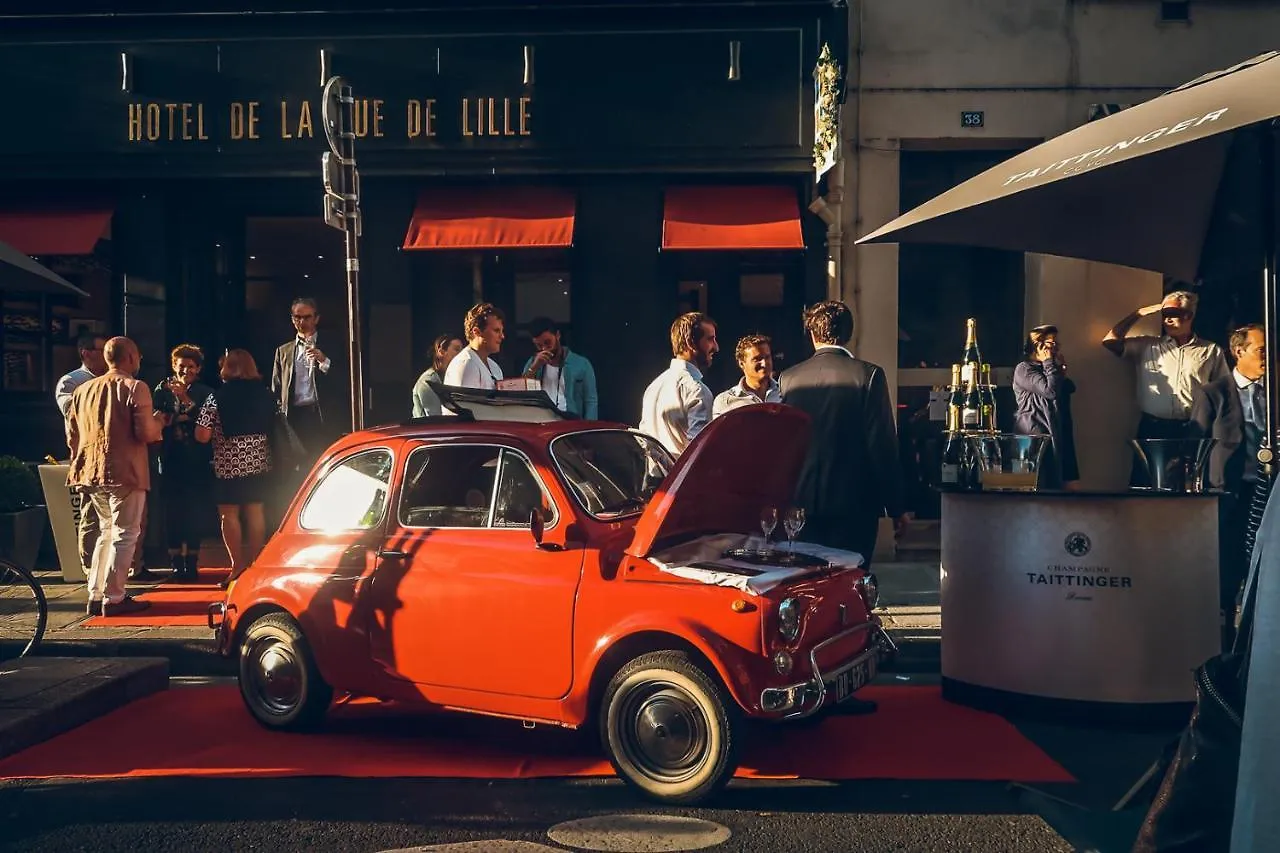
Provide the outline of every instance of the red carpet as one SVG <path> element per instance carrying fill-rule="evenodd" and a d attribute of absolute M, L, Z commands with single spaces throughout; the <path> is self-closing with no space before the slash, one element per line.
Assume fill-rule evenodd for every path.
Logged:
<path fill-rule="evenodd" d="M 438 777 L 496 779 L 612 775 L 612 766 L 574 733 L 541 727 L 527 732 L 514 722 L 479 717 L 412 714 L 367 699 L 335 707 L 324 733 L 300 735 L 269 732 L 258 725 L 245 710 L 235 687 L 174 688 L 145 698 L 61 736 L 0 761 L 0 778 L 99 778 L 161 776 L 244 777 L 319 776 L 354 777 Z M 879 712 L 864 717 L 832 717 L 817 726 L 767 729 L 748 750 L 738 776 L 752 778 L 869 779 L 1073 782 L 1073 777 L 1001 717 L 942 701 L 938 687 L 870 687 L 862 695 L 880 702 Z"/>
<path fill-rule="evenodd" d="M 90 627 L 176 627 L 207 626 L 207 610 L 208 604 L 225 599 L 226 592 L 216 586 L 231 573 L 227 568 L 200 569 L 196 583 L 165 582 L 149 588 L 144 592 L 133 592 L 136 598 L 151 603 L 149 609 L 119 616 L 95 616 L 84 620 L 80 625 Z"/>

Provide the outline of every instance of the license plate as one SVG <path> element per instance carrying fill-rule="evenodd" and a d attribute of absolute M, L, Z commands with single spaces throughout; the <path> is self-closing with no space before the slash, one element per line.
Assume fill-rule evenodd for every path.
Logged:
<path fill-rule="evenodd" d="M 828 685 L 828 690 L 834 694 L 834 701 L 838 703 L 847 699 L 857 690 L 864 686 L 875 676 L 874 659 L 869 659 L 840 673 Z"/>

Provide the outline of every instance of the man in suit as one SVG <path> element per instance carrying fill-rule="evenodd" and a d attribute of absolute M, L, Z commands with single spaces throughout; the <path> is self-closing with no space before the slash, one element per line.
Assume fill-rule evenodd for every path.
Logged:
<path fill-rule="evenodd" d="M 796 503 L 806 511 L 804 538 L 824 545 L 860 552 L 869 567 L 875 549 L 879 519 L 888 511 L 900 535 L 910 517 L 905 508 L 905 488 L 900 467 L 894 414 L 883 368 L 854 357 L 846 347 L 854 329 L 852 311 L 840 301 L 822 301 L 804 313 L 804 324 L 815 350 L 813 357 L 784 371 L 779 378 L 783 403 L 805 410 L 812 420 L 811 444 L 799 480 Z"/>
<path fill-rule="evenodd" d="M 271 388 L 289 424 L 297 434 L 309 455 L 314 458 L 324 451 L 340 431 L 342 403 L 337 387 L 332 355 L 319 347 L 317 329 L 320 317 L 315 299 L 297 298 L 291 304 L 291 314 L 296 333 L 294 337 L 277 348 L 273 361 Z"/>
<path fill-rule="evenodd" d="M 1246 529 L 1249 512 L 1259 475 L 1257 455 L 1265 429 L 1265 332 L 1260 324 L 1250 324 L 1237 329 L 1229 337 L 1229 350 L 1237 364 L 1229 374 L 1201 386 L 1194 397 L 1191 415 L 1193 433 L 1218 440 L 1209 454 L 1209 484 L 1226 492 L 1219 502 L 1220 600 L 1223 616 L 1223 648 L 1229 648 L 1233 640 L 1237 598 L 1247 569 L 1249 556 L 1246 552 Z"/>

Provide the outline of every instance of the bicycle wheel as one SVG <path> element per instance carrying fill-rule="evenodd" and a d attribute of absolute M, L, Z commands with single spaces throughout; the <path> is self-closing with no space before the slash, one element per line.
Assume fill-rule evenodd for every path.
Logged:
<path fill-rule="evenodd" d="M 47 621 L 47 602 L 40 584 L 27 569 L 7 561 L 0 560 L 0 659 L 21 658 L 37 647 L 43 636 Z"/>

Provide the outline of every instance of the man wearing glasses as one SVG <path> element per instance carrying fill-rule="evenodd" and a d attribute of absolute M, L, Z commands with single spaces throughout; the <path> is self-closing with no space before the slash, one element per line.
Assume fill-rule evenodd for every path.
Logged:
<path fill-rule="evenodd" d="M 299 298 L 291 304 L 291 315 L 296 334 L 294 338 L 278 347 L 273 360 L 271 387 L 289 424 L 297 434 L 308 454 L 315 457 L 325 450 L 331 441 L 327 420 L 335 420 L 340 409 L 330 397 L 328 379 L 334 366 L 331 357 L 318 346 L 317 328 L 320 317 L 315 299 Z"/>
<path fill-rule="evenodd" d="M 1194 293 L 1177 291 L 1167 295 L 1160 303 L 1141 308 L 1122 319 L 1104 336 L 1103 345 L 1115 355 L 1134 363 L 1137 375 L 1137 400 L 1141 414 L 1137 437 L 1141 439 L 1168 439 L 1189 437 L 1187 429 L 1196 391 L 1208 383 L 1231 374 L 1222 349 L 1215 343 L 1201 339 L 1192 331 L 1198 298 Z M 1140 318 L 1160 314 L 1162 335 L 1125 336 Z"/>

